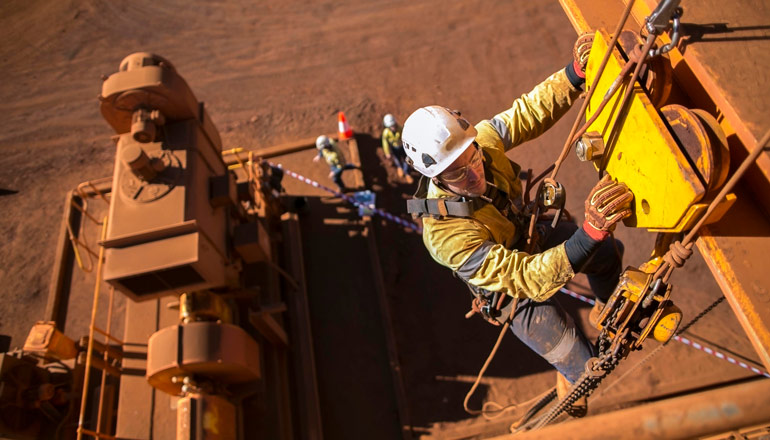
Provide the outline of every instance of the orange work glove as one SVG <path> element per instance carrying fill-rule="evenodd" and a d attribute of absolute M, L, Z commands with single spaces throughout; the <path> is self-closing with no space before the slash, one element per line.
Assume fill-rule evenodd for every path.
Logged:
<path fill-rule="evenodd" d="M 619 221 L 631 215 L 630 205 L 634 196 L 625 184 L 613 181 L 607 174 L 594 186 L 585 202 L 585 220 L 583 224 L 583 229 L 592 239 L 600 241 L 605 239 Z"/>
<path fill-rule="evenodd" d="M 594 35 L 593 33 L 584 33 L 577 39 L 573 47 L 573 67 L 577 75 L 581 78 L 585 78 L 585 70 L 592 46 Z"/>

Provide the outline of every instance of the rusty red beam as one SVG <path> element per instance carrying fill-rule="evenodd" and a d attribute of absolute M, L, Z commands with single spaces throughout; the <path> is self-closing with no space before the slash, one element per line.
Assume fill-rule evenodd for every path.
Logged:
<path fill-rule="evenodd" d="M 770 423 L 770 380 L 759 379 L 751 381 L 669 399 L 590 417 L 573 420 L 534 431 L 497 437 L 499 439 L 531 440 L 548 439 L 572 440 L 585 439 L 623 439 L 648 440 L 684 438 L 699 438 L 704 436 L 725 433 L 741 428 Z"/>

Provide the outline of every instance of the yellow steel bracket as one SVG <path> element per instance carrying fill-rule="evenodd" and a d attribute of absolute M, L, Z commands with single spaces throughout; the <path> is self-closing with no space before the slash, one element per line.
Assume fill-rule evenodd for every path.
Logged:
<path fill-rule="evenodd" d="M 635 196 L 631 216 L 623 221 L 626 226 L 642 228 L 657 232 L 680 232 L 693 226 L 707 207 L 707 203 L 700 203 L 707 191 L 705 184 L 691 165 L 682 148 L 659 112 L 650 101 L 642 87 L 637 83 L 624 109 L 618 107 L 628 84 L 626 83 L 610 99 L 606 107 L 588 129 L 587 133 L 601 139 L 603 151 L 591 158 L 597 170 L 604 170 L 617 180 L 627 184 Z M 586 119 L 590 118 L 626 62 L 619 51 L 615 48 L 587 108 Z M 603 29 L 596 32 L 586 70 L 586 84 L 593 84 L 600 63 L 608 48 L 610 37 Z M 731 194 L 712 215 L 709 222 L 717 221 L 736 199 Z"/>

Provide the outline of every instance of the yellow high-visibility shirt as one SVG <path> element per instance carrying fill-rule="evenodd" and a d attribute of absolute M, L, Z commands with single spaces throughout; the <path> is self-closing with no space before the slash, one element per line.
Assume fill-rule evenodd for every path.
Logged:
<path fill-rule="evenodd" d="M 340 150 L 337 144 L 334 140 L 331 140 L 331 148 L 324 148 L 320 150 L 320 154 L 321 154 L 328 165 L 333 169 L 339 169 L 345 166 L 346 162 L 345 158 L 343 154 Z"/>
<path fill-rule="evenodd" d="M 402 129 L 403 128 L 399 127 L 394 131 L 387 127 L 383 130 L 381 138 L 382 147 L 386 156 L 391 156 L 391 148 L 397 146 L 401 146 L 402 140 L 401 142 Z"/>
<path fill-rule="evenodd" d="M 467 218 L 450 217 L 438 218 L 424 217 L 423 241 L 434 260 L 452 270 L 469 283 L 491 292 L 500 292 L 513 296 L 541 301 L 546 300 L 575 275 L 568 259 L 563 244 L 536 254 L 531 255 L 520 249 L 512 249 L 516 239 L 527 231 L 516 231 L 516 226 L 489 203 Z M 515 200 L 521 196 L 522 188 L 519 176 L 520 166 L 511 163 L 505 155 L 506 151 L 543 133 L 565 114 L 580 93 L 568 80 L 565 71 L 561 70 L 552 75 L 528 93 L 515 100 L 510 108 L 491 119 L 478 123 L 476 141 L 491 160 L 485 167 L 492 173 L 485 178 Z M 428 198 L 439 198 L 456 196 L 431 183 L 428 189 Z"/>

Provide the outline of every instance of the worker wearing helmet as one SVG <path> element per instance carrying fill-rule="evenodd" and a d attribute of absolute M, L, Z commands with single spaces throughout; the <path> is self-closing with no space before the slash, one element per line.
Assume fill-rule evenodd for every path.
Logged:
<path fill-rule="evenodd" d="M 320 135 L 316 140 L 316 146 L 318 150 L 318 155 L 314 157 L 313 161 L 319 161 L 322 157 L 330 168 L 329 176 L 338 187 L 339 192 L 345 192 L 346 188 L 342 180 L 342 174 L 345 170 L 359 168 L 355 165 L 346 163 L 345 157 L 335 141 L 324 135 Z"/>
<path fill-rule="evenodd" d="M 392 114 L 386 114 L 383 119 L 383 123 L 384 127 L 381 138 L 382 146 L 386 158 L 391 159 L 396 167 L 399 177 L 404 177 L 408 183 L 412 183 L 413 179 L 409 174 L 409 167 L 406 161 L 406 155 L 404 151 L 401 138 L 402 134 L 401 128 Z"/>
<path fill-rule="evenodd" d="M 528 216 L 521 214 L 522 185 L 519 176 L 521 167 L 508 159 L 505 152 L 540 135 L 565 114 L 580 93 L 584 78 L 583 66 L 574 61 L 538 85 L 530 92 L 515 100 L 511 108 L 473 126 L 457 112 L 440 106 L 429 106 L 418 109 L 405 121 L 403 132 L 403 142 L 410 165 L 423 175 L 414 198 L 408 202 L 408 211 L 423 218 L 423 241 L 433 259 L 451 270 L 466 283 L 480 304 L 496 304 L 498 308 L 480 308 L 488 320 L 503 323 L 509 315 L 514 296 L 519 300 L 510 328 L 516 336 L 558 370 L 557 389 L 562 397 L 583 372 L 586 361 L 593 356 L 593 349 L 572 319 L 551 297 L 579 271 L 586 274 L 594 294 L 601 301 L 606 301 L 616 287 L 621 269 L 622 245 L 608 237 L 616 223 L 630 214 L 629 206 L 633 196 L 625 185 L 615 183 L 606 176 L 591 192 L 586 203 L 586 221 L 579 227 L 573 223 L 563 221 L 554 229 L 539 223 L 535 250 L 527 251 Z M 601 305 L 591 315 L 596 317 Z"/>

